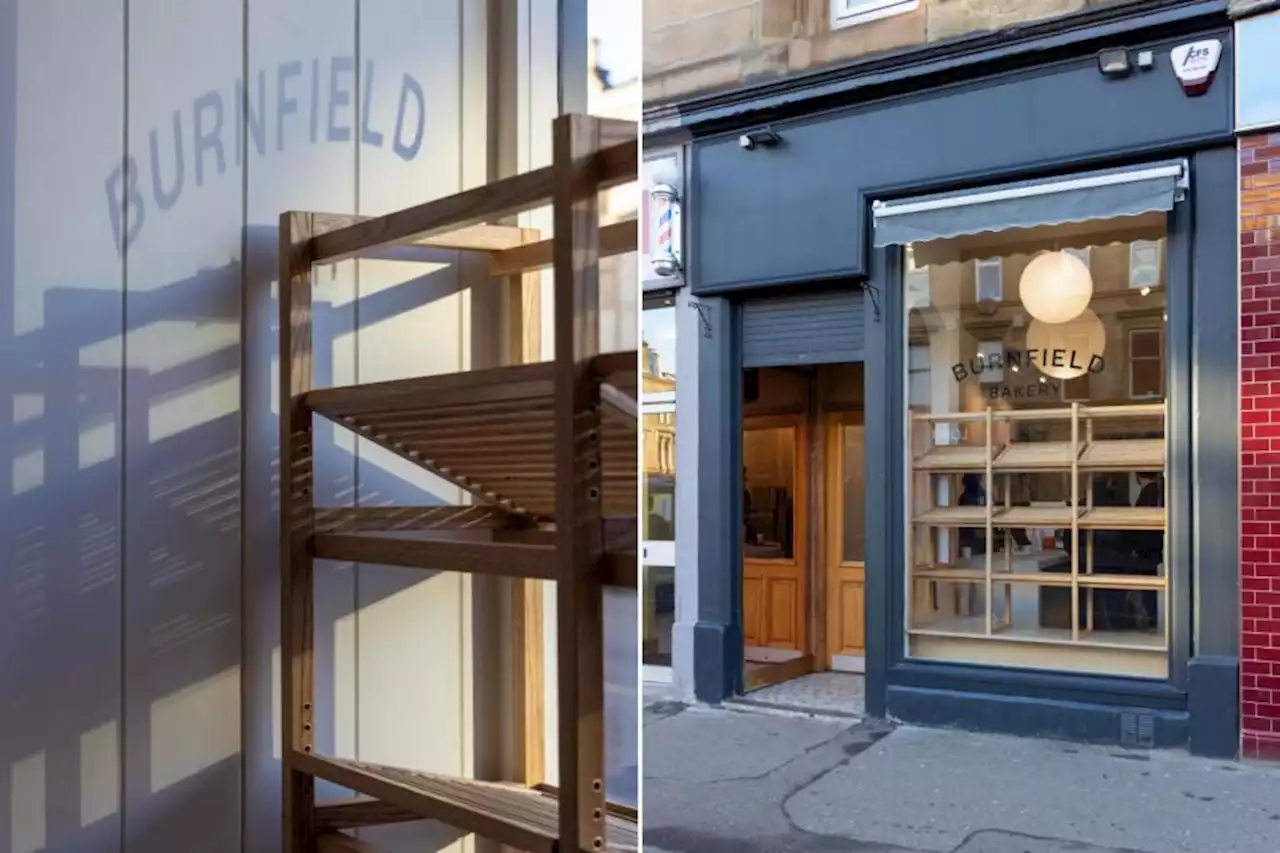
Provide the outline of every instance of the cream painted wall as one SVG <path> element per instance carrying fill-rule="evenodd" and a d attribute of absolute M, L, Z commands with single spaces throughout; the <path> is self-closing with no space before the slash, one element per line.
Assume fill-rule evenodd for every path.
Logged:
<path fill-rule="evenodd" d="M 275 510 L 275 242 L 277 214 L 289 208 L 377 214 L 484 182 L 490 121 L 486 5 L 463 0 L 187 0 L 0 0 L 0 326 L 4 347 L 6 485 L 0 498 L 0 851 L 273 852 L 279 847 L 278 610 Z M 317 741 L 322 751 L 445 772 L 468 773 L 483 753 L 471 654 L 480 631 L 468 577 L 329 563 L 319 568 L 317 606 Z M 316 347 L 318 383 L 338 384 L 468 369 L 503 324 L 473 307 L 468 286 L 480 279 L 452 252 L 430 266 L 353 261 L 316 270 Z M 320 427 L 317 494 L 331 504 L 458 501 L 456 490 L 324 424 Z M 524 103 L 519 116 L 523 160 L 555 112 L 555 38 L 522 41 L 520 90 L 553 93 Z M 470 850 L 475 844 L 441 827 L 418 824 L 367 834 L 390 850 Z M 554 2 L 521 0 L 521 17 L 555 31 Z"/>

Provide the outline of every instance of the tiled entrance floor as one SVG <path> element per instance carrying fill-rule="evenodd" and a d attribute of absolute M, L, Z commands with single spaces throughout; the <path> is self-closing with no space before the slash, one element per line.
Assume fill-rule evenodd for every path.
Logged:
<path fill-rule="evenodd" d="M 857 674 L 834 672 L 821 672 L 805 675 L 788 681 L 751 691 L 745 698 L 751 701 L 808 710 L 865 715 L 864 677 Z"/>

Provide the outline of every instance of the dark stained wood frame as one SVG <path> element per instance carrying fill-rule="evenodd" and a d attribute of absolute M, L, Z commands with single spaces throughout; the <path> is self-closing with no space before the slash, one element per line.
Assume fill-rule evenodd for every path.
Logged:
<path fill-rule="evenodd" d="M 606 824 L 610 849 L 635 849 L 635 815 L 605 803 L 602 586 L 612 583 L 636 587 L 636 353 L 599 353 L 598 263 L 601 256 L 636 250 L 636 221 L 600 227 L 597 200 L 601 190 L 637 179 L 638 131 L 633 123 L 567 114 L 554 122 L 553 165 L 377 218 L 286 211 L 280 218 L 280 510 L 284 853 L 368 849 L 342 829 L 414 819 L 437 819 L 518 849 L 556 853 L 606 850 Z M 522 784 L 480 782 L 314 754 L 313 560 L 328 559 L 502 575 L 514 578 L 517 637 L 538 671 L 520 673 L 514 686 L 526 709 Z M 338 389 L 312 389 L 311 268 L 317 264 L 417 247 L 488 252 L 491 272 L 513 289 L 507 303 L 523 321 L 508 328 L 507 367 Z M 313 506 L 313 419 L 320 414 L 469 491 L 479 502 L 470 506 L 320 508 Z M 541 666 L 541 580 L 556 580 L 560 785 L 555 797 L 533 786 L 541 782 Z M 530 271 L 549 265 L 555 267 L 555 360 L 547 365 L 519 364 L 536 359 L 538 344 L 528 330 Z M 547 461 L 497 464 L 471 444 L 511 440 L 512 422 L 531 432 L 534 415 L 545 418 L 552 444 Z M 552 202 L 556 235 L 545 241 L 529 230 L 486 223 Z M 373 800 L 316 807 L 315 778 L 337 783 Z"/>

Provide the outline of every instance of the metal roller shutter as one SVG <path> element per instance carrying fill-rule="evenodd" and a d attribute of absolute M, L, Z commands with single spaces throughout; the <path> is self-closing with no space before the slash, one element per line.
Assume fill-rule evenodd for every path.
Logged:
<path fill-rule="evenodd" d="M 743 367 L 762 367 L 863 361 L 865 349 L 865 316 L 864 293 L 859 287 L 836 290 L 766 298 L 744 302 L 742 306 Z"/>

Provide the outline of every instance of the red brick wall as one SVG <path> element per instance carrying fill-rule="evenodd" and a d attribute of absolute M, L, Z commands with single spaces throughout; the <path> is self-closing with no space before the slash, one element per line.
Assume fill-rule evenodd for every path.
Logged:
<path fill-rule="evenodd" d="M 1242 756 L 1280 760 L 1280 132 L 1240 139 L 1241 207 L 1241 485 L 1241 593 L 1242 597 L 1241 690 Z"/>

